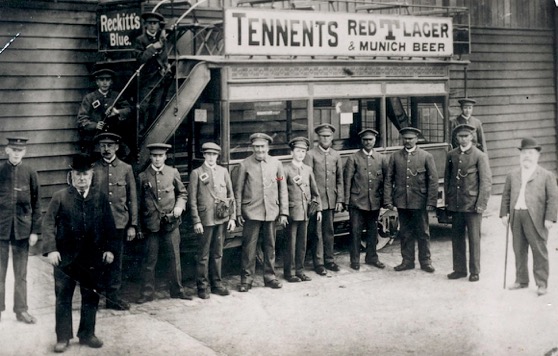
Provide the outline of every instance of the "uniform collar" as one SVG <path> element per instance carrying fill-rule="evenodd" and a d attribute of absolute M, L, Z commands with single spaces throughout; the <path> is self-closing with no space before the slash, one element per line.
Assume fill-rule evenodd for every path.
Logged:
<path fill-rule="evenodd" d="M 324 148 L 320 145 L 318 145 L 318 146 L 322 152 L 326 153 L 330 152 L 331 147 L 329 147 L 326 149 Z"/>
<path fill-rule="evenodd" d="M 406 149 L 405 147 L 403 148 L 406 153 L 410 154 L 414 154 L 417 150 L 418 145 L 417 147 L 416 145 L 410 150 Z"/>
<path fill-rule="evenodd" d="M 115 155 L 111 161 L 108 161 L 103 158 L 100 160 L 102 160 L 102 164 L 106 166 L 111 165 L 115 167 L 117 165 L 118 161 L 116 156 Z"/>
<path fill-rule="evenodd" d="M 159 169 L 157 168 L 152 164 L 150 166 L 154 174 L 163 174 L 163 171 L 165 167 L 165 165 L 164 165 L 160 168 Z"/>
<path fill-rule="evenodd" d="M 369 157 L 373 157 L 375 152 L 373 149 L 369 152 L 368 152 L 363 148 L 361 151 L 363 154 Z"/>
<path fill-rule="evenodd" d="M 466 154 L 470 153 L 472 146 L 473 148 L 473 144 L 471 141 L 468 146 L 463 149 L 460 145 L 459 148 L 460 152 L 463 153 L 468 153 Z"/>
<path fill-rule="evenodd" d="M 214 170 L 216 169 L 217 165 L 218 164 L 216 164 L 212 166 L 211 166 L 204 161 L 204 165 L 207 169 Z"/>
<path fill-rule="evenodd" d="M 110 92 L 110 90 L 109 90 L 105 93 L 103 93 L 100 89 L 96 90 L 104 97 L 107 97 Z"/>
<path fill-rule="evenodd" d="M 297 162 L 293 160 L 292 159 L 291 164 L 294 166 L 298 168 L 302 168 L 303 166 L 303 162 Z"/>

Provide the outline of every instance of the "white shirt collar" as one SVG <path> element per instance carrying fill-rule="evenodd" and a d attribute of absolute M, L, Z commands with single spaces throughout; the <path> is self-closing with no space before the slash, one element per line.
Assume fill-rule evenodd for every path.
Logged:
<path fill-rule="evenodd" d="M 415 151 L 417 147 L 416 145 L 411 149 L 409 149 L 405 148 L 405 150 L 409 153 L 411 153 Z"/>
<path fill-rule="evenodd" d="M 104 158 L 102 159 L 108 164 L 110 164 L 114 162 L 116 158 L 116 154 L 111 160 L 108 160 Z"/>
<path fill-rule="evenodd" d="M 373 156 L 372 155 L 374 151 L 374 150 L 369 151 L 371 152 L 367 152 L 363 147 L 362 151 L 365 155 L 369 156 Z"/>
<path fill-rule="evenodd" d="M 164 170 L 165 165 L 162 165 L 161 168 L 157 168 L 152 164 L 151 166 L 154 171 L 157 172 L 162 172 L 163 168 Z"/>
<path fill-rule="evenodd" d="M 471 142 L 464 148 L 460 145 L 459 147 L 461 151 L 461 152 L 465 152 L 469 150 L 472 147 L 473 143 Z"/>
<path fill-rule="evenodd" d="M 327 149 L 324 148 L 320 145 L 318 145 L 318 146 L 322 151 L 326 153 L 329 152 L 330 148 L 329 146 Z"/>
<path fill-rule="evenodd" d="M 98 88 L 99 93 L 105 97 L 108 95 L 109 91 L 104 92 L 99 89 Z"/>
<path fill-rule="evenodd" d="M 299 168 L 303 166 L 303 162 L 298 162 L 293 160 L 291 161 L 293 165 Z"/>
<path fill-rule="evenodd" d="M 210 169 L 214 170 L 215 169 L 217 165 L 216 164 L 212 166 L 211 166 L 205 161 L 204 160 L 204 165 Z"/>

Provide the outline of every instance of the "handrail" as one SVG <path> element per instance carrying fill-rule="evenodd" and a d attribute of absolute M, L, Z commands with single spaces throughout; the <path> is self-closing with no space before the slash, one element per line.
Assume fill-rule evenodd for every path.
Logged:
<path fill-rule="evenodd" d="M 156 12 L 157 9 L 163 5 L 170 3 L 175 4 L 191 4 L 190 1 L 186 0 L 161 0 L 152 10 L 152 12 Z"/>

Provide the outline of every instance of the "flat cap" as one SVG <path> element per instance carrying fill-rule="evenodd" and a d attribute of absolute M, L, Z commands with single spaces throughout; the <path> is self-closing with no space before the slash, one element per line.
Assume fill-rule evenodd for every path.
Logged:
<path fill-rule="evenodd" d="M 7 138 L 8 142 L 7 146 L 12 147 L 23 148 L 26 146 L 28 139 L 27 137 L 9 137 Z"/>
<path fill-rule="evenodd" d="M 457 125 L 453 130 L 453 132 L 457 134 L 458 133 L 464 131 L 471 133 L 475 131 L 475 127 L 468 124 L 459 124 L 461 125 Z"/>
<path fill-rule="evenodd" d="M 211 152 L 219 154 L 221 153 L 221 147 L 215 143 L 211 142 L 207 142 L 202 145 L 202 152 L 204 153 L 209 152 L 207 153 Z"/>
<path fill-rule="evenodd" d="M 110 142 L 119 143 L 122 139 L 120 135 L 113 133 L 108 132 L 104 132 L 99 134 L 94 137 L 94 141 L 97 142 L 105 142 L 109 141 Z"/>
<path fill-rule="evenodd" d="M 318 134 L 319 134 L 324 131 L 329 131 L 332 133 L 336 132 L 336 128 L 332 125 L 328 123 L 323 123 L 325 124 L 321 124 L 315 127 L 314 132 Z"/>
<path fill-rule="evenodd" d="M 521 141 L 521 146 L 517 148 L 520 150 L 529 149 L 535 149 L 540 152 L 542 148 L 538 142 L 533 138 L 531 137 L 526 137 L 528 138 L 523 138 Z"/>
<path fill-rule="evenodd" d="M 477 101 L 471 98 L 466 97 L 458 100 L 458 101 L 460 105 L 469 104 L 475 105 Z"/>
<path fill-rule="evenodd" d="M 165 20 L 163 15 L 160 14 L 156 12 L 145 12 L 141 14 L 142 19 L 146 21 L 151 18 L 157 19 L 158 21 L 162 22 Z"/>
<path fill-rule="evenodd" d="M 102 68 L 104 69 L 99 69 L 92 73 L 92 76 L 96 78 L 103 77 L 109 77 L 113 78 L 117 75 L 116 74 L 113 70 L 106 68 Z"/>
<path fill-rule="evenodd" d="M 370 128 L 367 128 L 362 130 L 357 134 L 362 138 L 363 138 L 371 136 L 371 135 L 375 137 L 378 135 L 378 131 L 375 130 Z"/>
<path fill-rule="evenodd" d="M 288 143 L 291 149 L 298 148 L 302 148 L 308 150 L 310 146 L 310 142 L 307 138 L 303 137 L 296 137 L 291 140 Z"/>
<path fill-rule="evenodd" d="M 86 171 L 92 169 L 93 164 L 93 160 L 91 156 L 86 154 L 81 153 L 74 155 L 72 158 L 72 162 L 69 167 L 73 170 L 81 172 Z"/>
<path fill-rule="evenodd" d="M 172 146 L 168 144 L 164 143 L 153 143 L 146 146 L 146 148 L 150 150 L 151 153 L 162 152 L 162 153 L 166 153 Z"/>
<path fill-rule="evenodd" d="M 404 127 L 399 130 L 399 133 L 402 135 L 409 134 L 409 133 L 413 134 L 417 136 L 421 134 L 421 132 L 418 128 L 412 127 L 408 126 L 410 127 Z"/>
<path fill-rule="evenodd" d="M 250 140 L 253 145 L 254 141 L 261 140 L 266 140 L 270 143 L 274 142 L 273 141 L 272 137 L 264 133 L 255 133 L 250 136 Z"/>

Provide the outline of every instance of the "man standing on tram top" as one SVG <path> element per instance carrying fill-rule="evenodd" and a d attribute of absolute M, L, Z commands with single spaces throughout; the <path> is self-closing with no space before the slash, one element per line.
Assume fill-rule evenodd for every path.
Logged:
<path fill-rule="evenodd" d="M 477 148 L 486 153 L 487 153 L 487 146 L 482 124 L 481 121 L 472 115 L 474 106 L 477 102 L 473 99 L 469 98 L 463 98 L 458 100 L 461 106 L 462 113 L 455 118 L 450 120 L 451 143 L 453 148 L 459 147 L 459 143 L 454 130 L 458 125 L 466 124 L 475 127 L 475 132 L 473 132 L 473 143 Z"/>
<path fill-rule="evenodd" d="M 343 181 L 343 165 L 341 157 L 339 153 L 331 147 L 333 140 L 333 135 L 336 130 L 334 126 L 330 124 L 325 123 L 315 127 L 314 131 L 318 136 L 318 146 L 309 150 L 303 162 L 312 168 L 315 177 L 322 203 L 322 220 L 318 221 L 314 216 L 310 221 L 308 229 L 310 237 L 310 247 L 312 252 L 314 267 L 317 274 L 322 275 L 327 275 L 326 269 L 336 272 L 340 270 L 334 259 L 334 213 L 343 211 L 344 194 Z"/>

